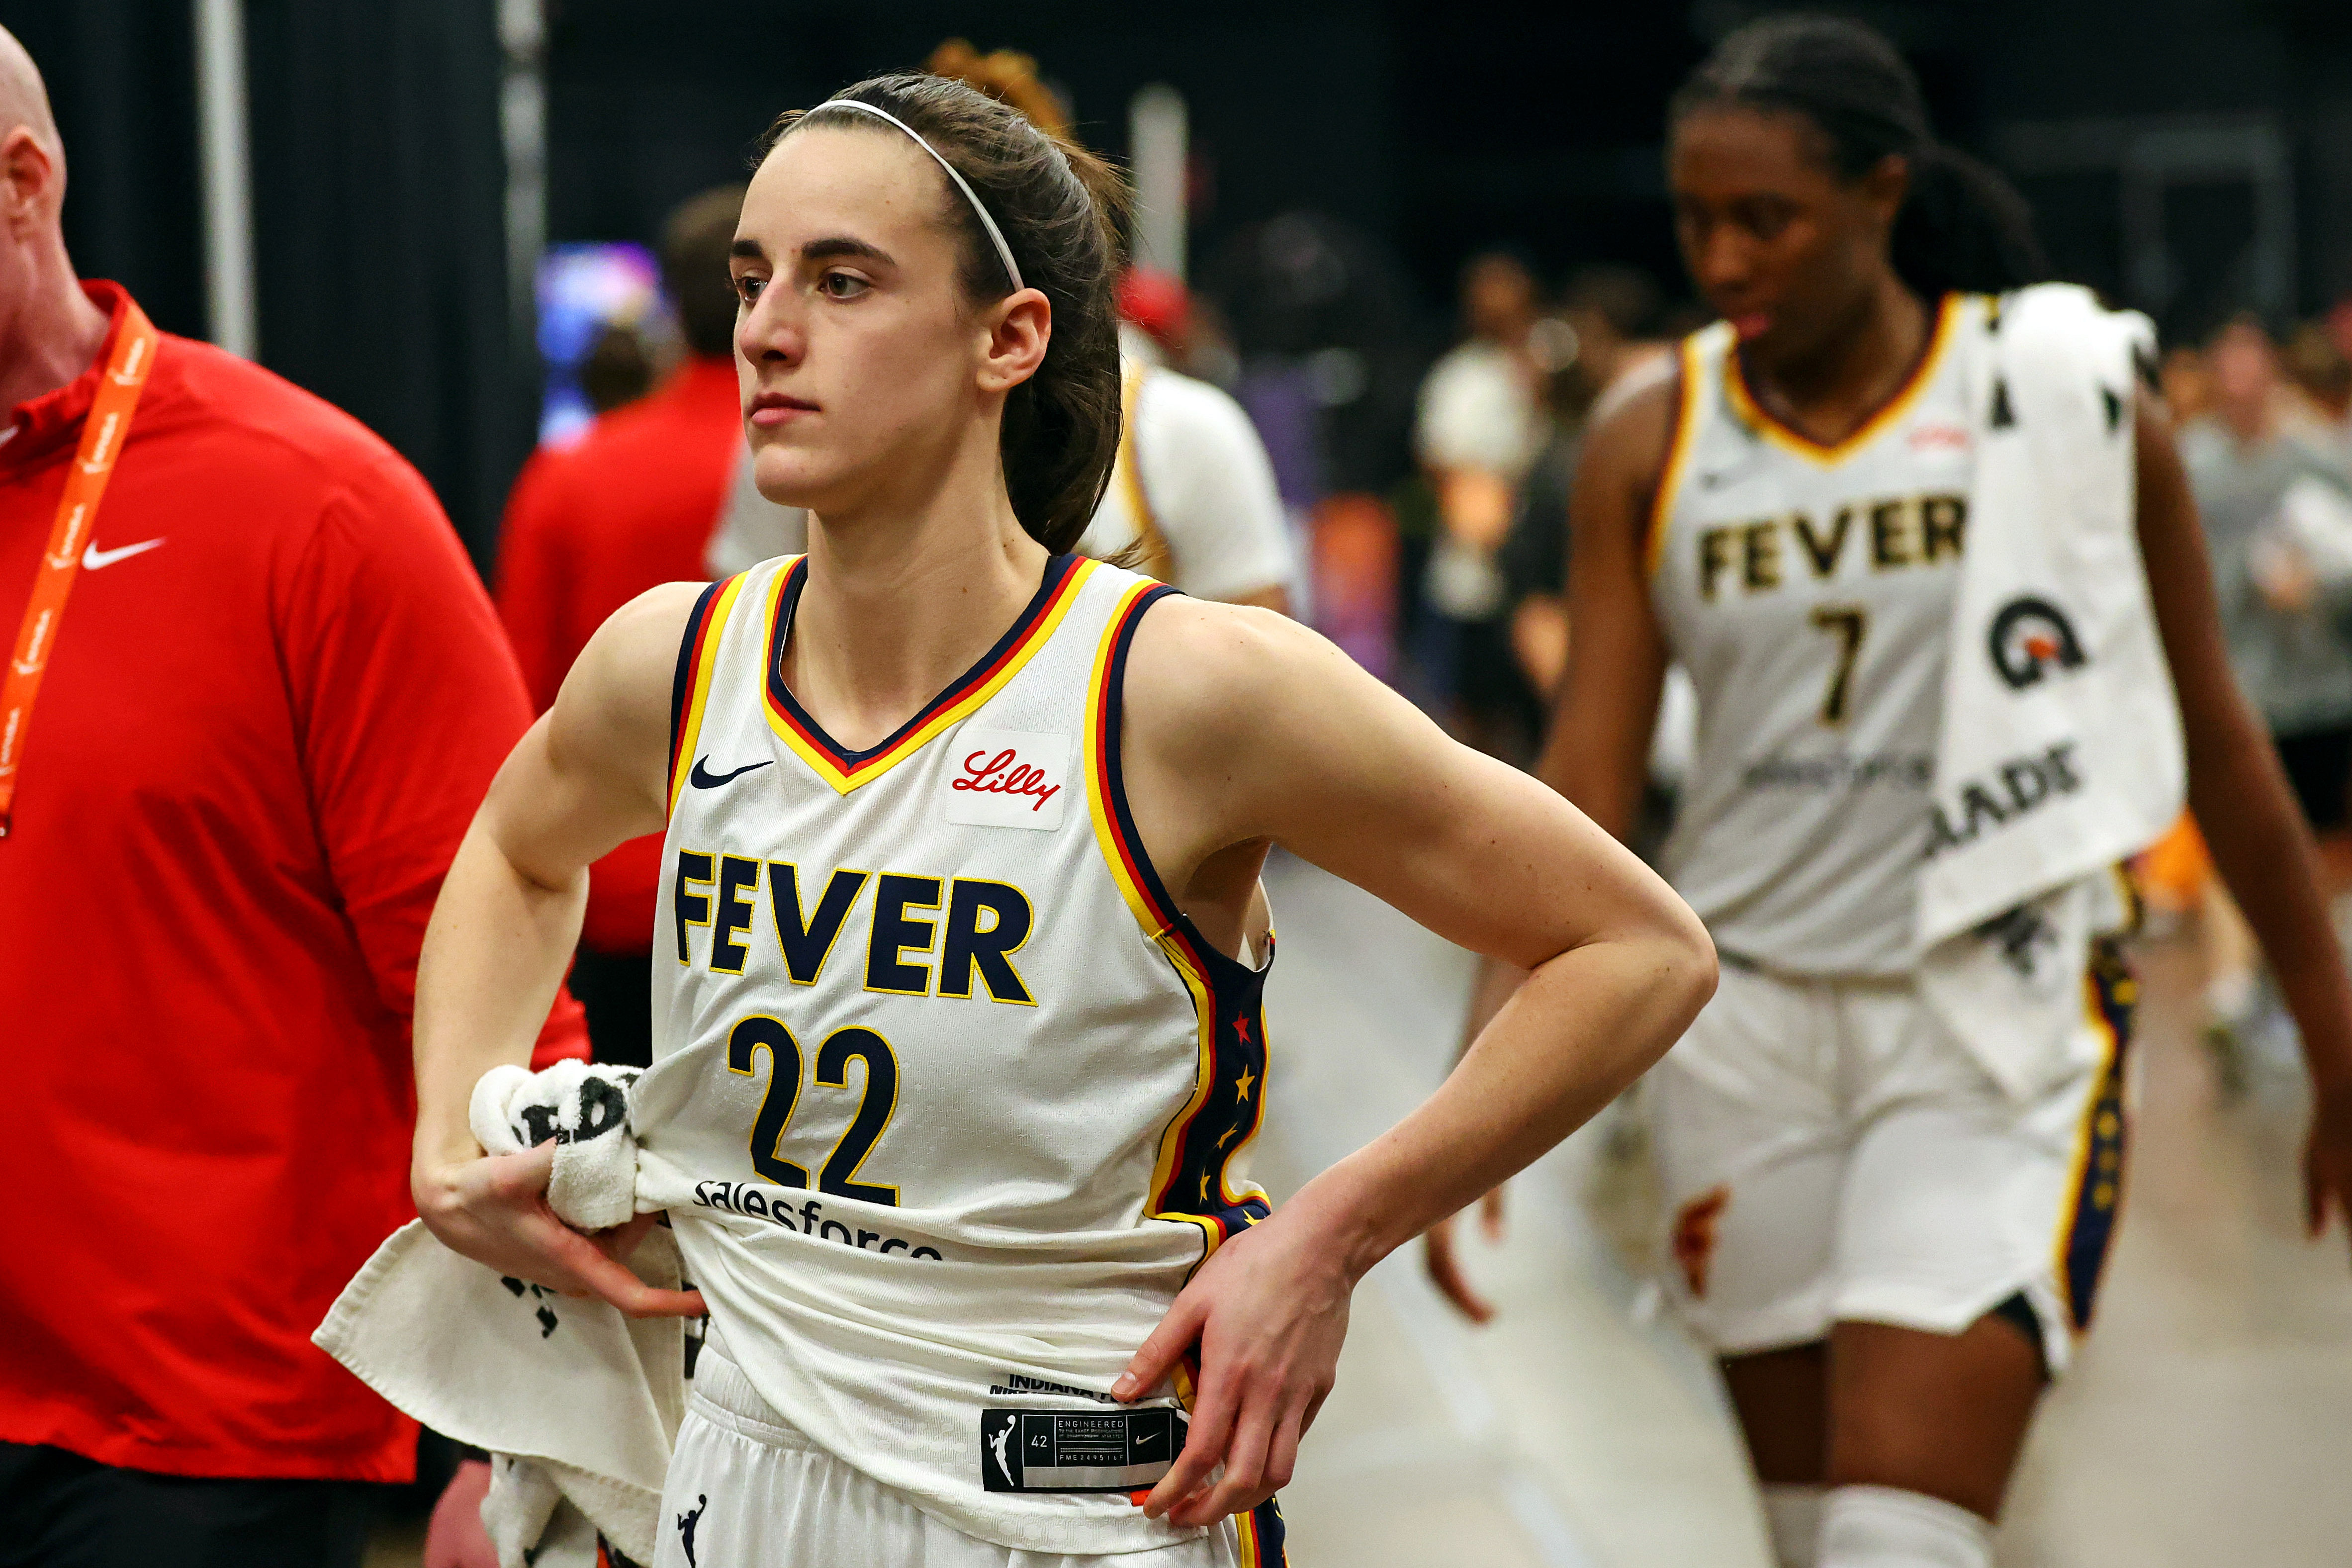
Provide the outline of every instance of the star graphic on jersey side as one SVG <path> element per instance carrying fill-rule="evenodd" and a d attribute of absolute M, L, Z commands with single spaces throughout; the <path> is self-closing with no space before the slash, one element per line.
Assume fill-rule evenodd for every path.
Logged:
<path fill-rule="evenodd" d="M 1201 1199 L 1205 1202 L 1208 1196 L 1209 1176 L 1204 1173 L 1200 1179 L 1199 1188 Z"/>
<path fill-rule="evenodd" d="M 1250 1025 L 1249 1020 L 1246 1016 L 1235 1019 L 1234 1026 L 1238 1040 L 1244 1044 L 1248 1044 L 1250 1037 L 1249 1030 Z"/>
<path fill-rule="evenodd" d="M 1238 1125 L 1231 1128 L 1217 1140 L 1216 1147 L 1222 1149 L 1236 1136 L 1241 1130 Z"/>
<path fill-rule="evenodd" d="M 1245 1101 L 1249 1099 L 1252 1086 L 1256 1080 L 1253 1070 L 1246 1068 L 1237 1081 L 1237 1094 L 1240 1100 Z"/>

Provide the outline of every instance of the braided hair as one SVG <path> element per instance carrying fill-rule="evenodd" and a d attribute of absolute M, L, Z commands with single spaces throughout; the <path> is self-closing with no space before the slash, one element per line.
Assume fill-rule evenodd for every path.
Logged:
<path fill-rule="evenodd" d="M 1917 78 L 1886 38 L 1856 22 L 1820 16 L 1773 16 L 1744 26 L 1727 36 L 1671 100 L 1669 126 L 1703 108 L 1738 107 L 1797 113 L 1821 132 L 1832 166 L 1846 180 L 1857 179 L 1892 154 L 1909 163 L 1909 184 L 1890 240 L 1890 262 L 1907 287 L 1931 301 L 1948 291 L 2002 292 L 2050 276 L 2027 203 L 1996 171 L 1935 139 Z"/>

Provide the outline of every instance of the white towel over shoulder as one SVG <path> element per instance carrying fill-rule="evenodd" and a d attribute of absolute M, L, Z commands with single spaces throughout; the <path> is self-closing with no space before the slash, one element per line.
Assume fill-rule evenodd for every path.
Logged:
<path fill-rule="evenodd" d="M 2165 833 L 2186 798 L 2182 729 L 2137 539 L 2135 454 L 2136 363 L 2153 345 L 2150 324 L 2137 313 L 2109 311 L 2080 287 L 2044 284 L 2003 298 L 1964 347 L 1976 419 L 1976 479 L 1948 655 L 1928 860 L 1921 874 L 1915 937 L 1925 994 L 1999 1081 L 2019 1094 L 2071 1066 L 2063 1058 L 2082 1007 L 2084 953 L 2092 935 L 2125 918 L 2113 868 Z"/>

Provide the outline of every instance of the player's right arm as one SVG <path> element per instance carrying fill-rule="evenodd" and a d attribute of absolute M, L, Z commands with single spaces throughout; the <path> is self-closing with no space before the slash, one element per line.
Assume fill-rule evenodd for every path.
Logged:
<path fill-rule="evenodd" d="M 1648 560 L 1651 528 L 1678 411 L 1676 357 L 1668 356 L 1604 402 L 1581 456 L 1570 496 L 1568 619 L 1574 631 L 1537 774 L 1622 842 L 1632 830 L 1642 793 L 1668 654 L 1652 605 Z M 1460 1270 L 1450 1218 L 1425 1233 L 1425 1261 L 1433 1282 L 1456 1307 L 1477 1321 L 1492 1317 L 1492 1307 L 1471 1288 Z M 1492 957 L 1482 960 L 1462 1038 L 1465 1050 L 1517 990 L 1527 973 Z M 1500 1188 L 1483 1205 L 1489 1237 L 1501 1232 Z"/>
<path fill-rule="evenodd" d="M 565 679 L 553 707 L 529 730 L 500 769 L 453 860 L 425 934 L 418 971 L 415 1032 L 419 1114 L 412 1163 L 412 1192 L 425 1223 L 451 1248 L 512 1275 L 580 1295 L 597 1294 L 634 1315 L 700 1314 L 699 1294 L 652 1289 L 615 1259 L 635 1245 L 652 1215 L 592 1240 L 562 1226 L 544 1202 L 553 1146 L 512 1156 L 486 1156 L 467 1128 L 467 1110 L 476 1081 L 493 1066 L 523 1064 L 578 940 L 592 862 L 621 843 L 666 826 L 671 687 L 677 649 L 700 584 L 674 583 L 642 595 L 599 628 Z"/>

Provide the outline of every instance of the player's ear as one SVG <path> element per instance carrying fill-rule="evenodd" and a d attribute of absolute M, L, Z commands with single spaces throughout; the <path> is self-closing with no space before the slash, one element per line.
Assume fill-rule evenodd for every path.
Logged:
<path fill-rule="evenodd" d="M 1911 160 L 1901 154 L 1890 153 L 1879 159 L 1858 181 L 1859 193 L 1875 218 L 1884 226 L 1891 229 L 1907 195 L 1912 180 Z"/>
<path fill-rule="evenodd" d="M 1045 358 L 1051 336 L 1051 306 L 1045 295 L 1035 288 L 1022 289 L 992 306 L 983 320 L 987 333 L 979 374 L 982 391 L 1004 393 L 1034 376 Z"/>

